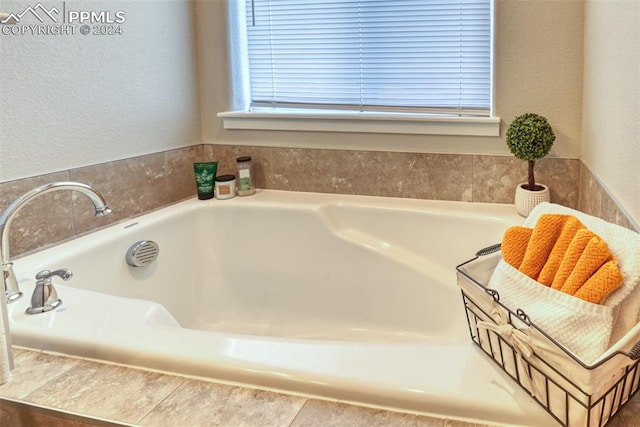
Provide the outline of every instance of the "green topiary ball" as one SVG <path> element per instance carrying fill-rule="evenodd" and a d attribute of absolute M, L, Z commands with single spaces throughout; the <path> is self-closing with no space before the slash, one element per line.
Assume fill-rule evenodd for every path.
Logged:
<path fill-rule="evenodd" d="M 528 113 L 516 117 L 509 126 L 506 133 L 506 141 L 510 150 L 518 159 L 527 160 L 536 160 L 546 156 L 549 152 L 555 140 L 555 136 L 552 128 L 545 117 L 539 115 L 534 113 Z"/>

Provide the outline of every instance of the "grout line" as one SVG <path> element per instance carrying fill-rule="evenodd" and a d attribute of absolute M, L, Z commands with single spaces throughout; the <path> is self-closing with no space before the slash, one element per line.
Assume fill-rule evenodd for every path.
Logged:
<path fill-rule="evenodd" d="M 146 413 L 139 418 L 135 423 L 140 426 L 144 426 L 144 419 L 154 412 L 161 405 L 177 392 L 180 388 L 184 387 L 186 383 L 186 379 L 182 378 L 181 382 L 170 392 L 153 407 Z"/>
<path fill-rule="evenodd" d="M 46 382 L 27 392 L 20 396 L 20 400 L 24 400 L 31 403 L 36 404 L 35 402 L 31 402 L 27 400 L 29 396 L 43 388 L 48 386 L 51 383 L 58 380 L 61 376 L 68 374 L 72 370 L 77 368 L 82 361 L 77 359 L 76 362 L 72 364 L 65 369 L 61 369 L 56 375 L 49 378 Z M 36 350 L 35 353 L 37 353 L 36 358 L 40 355 L 46 355 L 47 357 L 51 357 L 51 355 L 43 351 Z M 19 365 L 20 360 L 16 360 L 16 365 Z"/>
<path fill-rule="evenodd" d="M 292 427 L 300 415 L 303 410 L 310 400 L 310 399 L 307 398 L 294 417 L 288 425 L 288 427 Z"/>

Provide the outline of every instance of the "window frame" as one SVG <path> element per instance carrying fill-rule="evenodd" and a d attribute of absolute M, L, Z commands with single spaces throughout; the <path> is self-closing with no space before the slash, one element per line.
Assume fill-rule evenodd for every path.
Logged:
<path fill-rule="evenodd" d="M 492 64 L 491 68 L 490 109 L 489 116 L 455 116 L 418 113 L 363 112 L 355 111 L 333 110 L 249 108 L 250 99 L 249 76 L 246 41 L 245 2 L 251 0 L 229 0 L 228 5 L 229 23 L 228 27 L 231 85 L 231 110 L 218 113 L 217 117 L 221 119 L 225 130 L 272 130 L 295 131 L 379 133 L 437 135 L 482 136 L 487 137 L 500 135 L 500 118 L 494 115 L 494 13 L 495 8 L 494 1 L 490 0 L 491 12 L 491 41 L 490 51 Z"/>

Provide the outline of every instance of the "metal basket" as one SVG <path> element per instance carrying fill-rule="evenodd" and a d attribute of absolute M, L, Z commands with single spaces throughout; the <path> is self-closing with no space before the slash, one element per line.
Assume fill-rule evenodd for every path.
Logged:
<path fill-rule="evenodd" d="M 585 364 L 561 344 L 531 321 L 523 309 L 513 309 L 500 302 L 500 294 L 484 285 L 488 280 L 490 264 L 475 268 L 486 255 L 499 250 L 499 244 L 479 251 L 475 257 L 457 266 L 458 283 L 462 282 L 461 291 L 471 339 L 483 352 L 529 394 L 561 425 L 575 427 L 601 427 L 606 425 L 634 395 L 640 387 L 640 374 L 638 365 L 640 361 L 640 343 L 636 344 L 627 352 L 619 351 L 593 365 Z M 601 388 L 592 393 L 585 392 L 577 383 L 560 370 L 553 363 L 538 356 L 527 358 L 522 356 L 511 342 L 490 328 L 479 327 L 479 323 L 484 322 L 496 323 L 486 308 L 488 300 L 498 305 L 506 315 L 508 323 L 516 329 L 533 328 L 557 347 L 559 351 L 574 361 L 578 369 L 592 370 L 605 369 L 610 365 L 620 366 L 620 358 L 624 358 L 624 369 L 616 369 L 616 374 Z M 531 380 L 543 386 L 533 394 Z"/>

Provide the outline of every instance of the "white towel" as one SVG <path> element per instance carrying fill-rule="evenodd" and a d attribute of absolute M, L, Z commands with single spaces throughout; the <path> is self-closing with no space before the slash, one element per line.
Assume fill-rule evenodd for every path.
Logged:
<path fill-rule="evenodd" d="M 634 327 L 640 314 L 640 237 L 638 233 L 572 209 L 549 203 L 540 203 L 524 222 L 524 226 L 533 228 L 541 214 L 562 214 L 575 216 L 589 229 L 606 241 L 611 252 L 617 260 L 624 280 L 623 285 L 611 294 L 604 304 L 592 304 L 542 285 L 518 271 L 503 260 L 498 264 L 489 282 L 489 287 L 497 290 L 501 297 L 501 301 L 514 310 L 520 308 L 528 315 L 531 321 L 561 343 L 585 363 L 592 364 L 602 357 L 606 350 Z"/>
<path fill-rule="evenodd" d="M 607 350 L 613 326 L 613 309 L 602 305 L 589 303 L 570 295 L 563 293 L 540 284 L 519 271 L 503 260 L 500 260 L 489 282 L 489 287 L 499 292 L 501 302 L 513 310 L 522 309 L 533 323 L 561 343 L 587 364 L 591 364 Z"/>
<path fill-rule="evenodd" d="M 615 343 L 636 325 L 640 320 L 640 291 L 639 287 L 640 279 L 640 234 L 628 229 L 576 210 L 552 203 L 544 202 L 535 207 L 523 224 L 527 227 L 533 227 L 542 214 L 562 214 L 575 216 L 590 230 L 601 237 L 608 245 L 611 252 L 616 259 L 624 280 L 623 285 L 608 297 L 604 305 L 614 309 L 614 324 L 609 344 Z"/>

